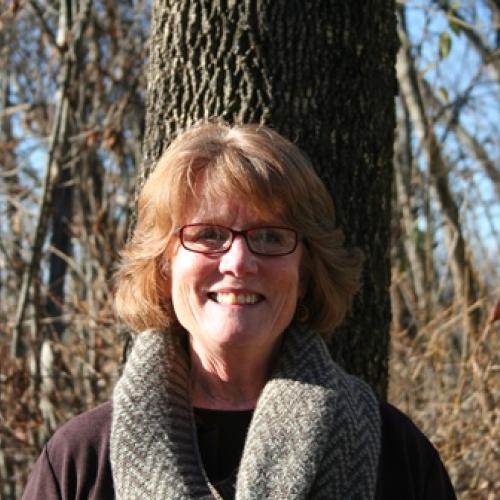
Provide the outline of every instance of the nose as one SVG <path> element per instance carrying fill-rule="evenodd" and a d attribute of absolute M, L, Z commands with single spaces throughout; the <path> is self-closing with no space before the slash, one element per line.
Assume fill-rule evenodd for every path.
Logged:
<path fill-rule="evenodd" d="M 257 256 L 250 251 L 245 238 L 241 235 L 237 235 L 234 239 L 232 245 L 228 251 L 221 255 L 220 259 L 219 268 L 221 273 L 231 274 L 238 277 L 256 273 L 258 268 Z"/>

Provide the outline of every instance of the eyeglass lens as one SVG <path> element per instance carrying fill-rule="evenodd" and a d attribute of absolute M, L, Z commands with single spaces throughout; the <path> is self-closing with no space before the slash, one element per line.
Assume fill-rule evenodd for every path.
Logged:
<path fill-rule="evenodd" d="M 211 253 L 224 252 L 228 250 L 232 244 L 235 235 L 241 234 L 244 236 L 251 251 L 258 254 L 269 255 L 281 255 L 293 252 L 297 244 L 297 236 L 295 231 L 289 228 L 275 227 L 261 227 L 248 229 L 244 231 L 236 231 L 223 226 L 204 224 L 194 224 L 185 226 L 181 228 L 181 238 L 183 246 L 187 249 L 192 251 L 204 253 Z"/>

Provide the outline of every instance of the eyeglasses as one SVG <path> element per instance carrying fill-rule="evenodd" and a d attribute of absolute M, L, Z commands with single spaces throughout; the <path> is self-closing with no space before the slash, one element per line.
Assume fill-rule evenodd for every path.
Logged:
<path fill-rule="evenodd" d="M 182 246 L 189 251 L 206 254 L 225 253 L 230 249 L 236 236 L 240 235 L 244 237 L 250 251 L 257 255 L 270 256 L 282 256 L 294 252 L 298 243 L 298 236 L 296 231 L 289 228 L 274 226 L 262 226 L 239 231 L 224 226 L 201 223 L 185 225 L 176 229 L 175 233 L 179 235 Z"/>

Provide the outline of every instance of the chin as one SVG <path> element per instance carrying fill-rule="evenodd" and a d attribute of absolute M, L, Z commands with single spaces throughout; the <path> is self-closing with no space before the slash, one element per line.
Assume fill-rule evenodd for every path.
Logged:
<path fill-rule="evenodd" d="M 261 334 L 255 335 L 255 328 L 251 329 L 222 329 L 215 332 L 211 332 L 209 336 L 212 340 L 214 342 L 222 346 L 226 346 L 240 344 L 245 344 L 252 343 L 258 341 L 261 336 Z"/>

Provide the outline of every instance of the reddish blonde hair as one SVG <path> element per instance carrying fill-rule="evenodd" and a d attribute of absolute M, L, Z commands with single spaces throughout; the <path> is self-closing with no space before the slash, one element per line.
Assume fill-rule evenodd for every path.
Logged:
<path fill-rule="evenodd" d="M 119 317 L 135 331 L 166 328 L 175 321 L 175 314 L 170 302 L 168 272 L 168 252 L 177 238 L 174 234 L 175 228 L 187 222 L 187 214 L 199 203 L 238 198 L 254 208 L 259 214 L 277 217 L 300 234 L 304 243 L 303 269 L 304 291 L 296 315 L 297 321 L 303 321 L 323 335 L 328 335 L 343 319 L 359 286 L 362 258 L 358 249 L 345 249 L 343 233 L 335 224 L 334 204 L 331 197 L 307 158 L 296 146 L 266 126 L 258 125 L 242 125 L 230 126 L 224 123 L 201 123 L 181 133 L 164 153 L 146 182 L 139 196 L 137 225 L 131 239 L 122 252 L 122 260 L 116 275 L 115 305 Z"/>

